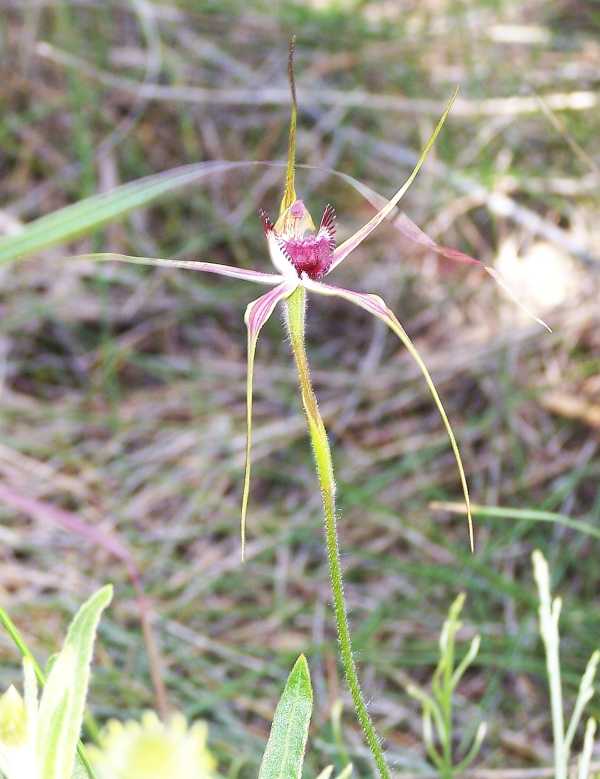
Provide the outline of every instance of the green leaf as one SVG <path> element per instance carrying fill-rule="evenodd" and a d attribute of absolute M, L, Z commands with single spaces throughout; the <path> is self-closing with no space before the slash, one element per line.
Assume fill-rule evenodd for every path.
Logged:
<path fill-rule="evenodd" d="M 306 658 L 302 654 L 295 664 L 289 676 L 282 695 L 276 709 L 270 735 L 261 765 L 258 779 L 300 779 L 312 710 L 313 696 L 309 670 Z"/>
<path fill-rule="evenodd" d="M 99 590 L 79 609 L 70 626 L 63 648 L 53 664 L 44 689 L 39 710 L 38 750 L 42 767 L 42 779 L 71 779 L 74 767 L 77 746 L 80 734 L 89 682 L 94 640 L 101 615 L 112 599 L 112 586 L 108 585 Z"/>
<path fill-rule="evenodd" d="M 41 217 L 30 223 L 18 234 L 0 238 L 0 264 L 33 255 L 46 248 L 64 243 L 78 236 L 91 233 L 106 223 L 119 218 L 136 208 L 147 205 L 153 201 L 180 188 L 193 183 L 209 175 L 231 169 L 246 167 L 254 163 L 246 161 L 215 161 L 182 166 L 126 184 L 105 193 L 95 195 Z"/>
<path fill-rule="evenodd" d="M 14 624 L 5 610 L 0 607 L 0 623 L 5 628 L 23 657 L 24 661 L 31 662 L 31 668 L 39 684 L 44 686 L 46 682 L 44 674 L 38 663 L 23 639 L 15 624 Z M 83 744 L 80 741 L 77 746 L 77 761 L 76 772 L 73 779 L 95 779 L 95 775 L 87 757 Z M 49 667 L 53 664 L 57 655 L 53 655 L 48 662 Z"/>
<path fill-rule="evenodd" d="M 62 779 L 71 777 L 65 766 L 67 751 L 70 702 L 71 702 L 70 683 L 74 670 L 74 656 L 71 648 L 66 648 L 57 658 L 44 690 L 39 711 L 39 721 L 36 752 L 39 756 L 41 771 L 41 779 Z M 74 759 L 75 748 L 71 759 Z"/>

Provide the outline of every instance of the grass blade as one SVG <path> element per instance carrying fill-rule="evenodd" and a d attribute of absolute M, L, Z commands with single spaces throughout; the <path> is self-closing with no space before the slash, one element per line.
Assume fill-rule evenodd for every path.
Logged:
<path fill-rule="evenodd" d="M 107 192 L 91 196 L 34 220 L 18 234 L 0 238 L 0 264 L 33 255 L 41 250 L 64 243 L 79 236 L 91 233 L 106 223 L 120 218 L 131 211 L 210 175 L 255 164 L 247 161 L 214 161 L 178 167 L 125 184 Z"/>

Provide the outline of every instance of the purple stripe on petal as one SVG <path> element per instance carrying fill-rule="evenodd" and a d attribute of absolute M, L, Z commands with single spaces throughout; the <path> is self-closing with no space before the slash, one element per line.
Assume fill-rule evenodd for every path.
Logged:
<path fill-rule="evenodd" d="M 290 294 L 292 290 L 291 284 L 284 283 L 279 285 L 259 298 L 248 306 L 247 311 L 247 325 L 251 334 L 257 336 L 259 331 L 269 318 L 277 302 Z"/>
<path fill-rule="evenodd" d="M 458 250 L 443 246 L 437 243 L 412 221 L 404 212 L 397 216 L 391 224 L 408 239 L 448 259 L 467 264 L 483 265 L 480 261 Z"/>
<path fill-rule="evenodd" d="M 334 253 L 336 245 L 336 213 L 334 207 L 328 204 L 324 210 L 319 229 L 319 235 L 325 234 L 328 238 L 330 251 Z"/>

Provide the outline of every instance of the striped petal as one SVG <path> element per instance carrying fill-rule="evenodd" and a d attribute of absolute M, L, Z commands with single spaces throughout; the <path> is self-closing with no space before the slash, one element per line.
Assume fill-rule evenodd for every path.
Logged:
<path fill-rule="evenodd" d="M 246 310 L 244 319 L 247 327 L 247 392 L 246 396 L 247 406 L 247 432 L 245 470 L 241 514 L 241 533 L 242 561 L 245 556 L 246 520 L 248 504 L 251 472 L 252 405 L 254 360 L 259 333 L 272 314 L 278 302 L 288 297 L 296 287 L 296 283 L 285 281 L 249 304 Z"/>
<path fill-rule="evenodd" d="M 304 278 L 302 283 L 306 289 L 323 295 L 340 297 L 353 303 L 380 319 L 395 333 L 413 358 L 421 371 L 446 429 L 457 464 L 468 517 L 470 545 L 474 550 L 474 539 L 469 492 L 462 460 L 456 439 L 447 415 L 428 369 L 415 346 L 393 312 L 388 308 L 383 299 L 376 295 L 356 292 L 351 290 L 331 286 Z"/>
<path fill-rule="evenodd" d="M 97 253 L 72 256 L 70 259 L 101 261 L 113 261 L 134 264 L 184 269 L 217 274 L 260 284 L 273 286 L 281 283 L 282 277 L 277 274 L 269 274 L 257 271 L 209 262 L 177 260 L 133 256 L 111 253 Z"/>
<path fill-rule="evenodd" d="M 413 170 L 407 180 L 388 203 L 368 222 L 352 236 L 337 247 L 334 253 L 334 259 L 329 272 L 342 262 L 376 227 L 391 214 L 414 180 L 423 164 L 443 125 L 456 98 L 457 91 L 455 91 L 430 138 L 427 142 Z"/>

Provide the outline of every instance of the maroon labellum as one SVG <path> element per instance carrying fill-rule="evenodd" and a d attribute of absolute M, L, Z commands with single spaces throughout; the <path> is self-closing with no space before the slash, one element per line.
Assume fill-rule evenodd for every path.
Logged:
<path fill-rule="evenodd" d="M 311 279 L 319 280 L 325 276 L 330 269 L 333 261 L 336 244 L 336 217 L 334 208 L 330 205 L 326 206 L 317 233 L 311 231 L 312 221 L 302 201 L 297 199 L 287 212 L 281 224 L 282 229 L 278 229 L 280 222 L 274 225 L 266 213 L 261 210 L 260 215 L 267 238 L 274 237 L 277 246 L 284 257 L 295 270 L 300 278 L 305 274 Z"/>

